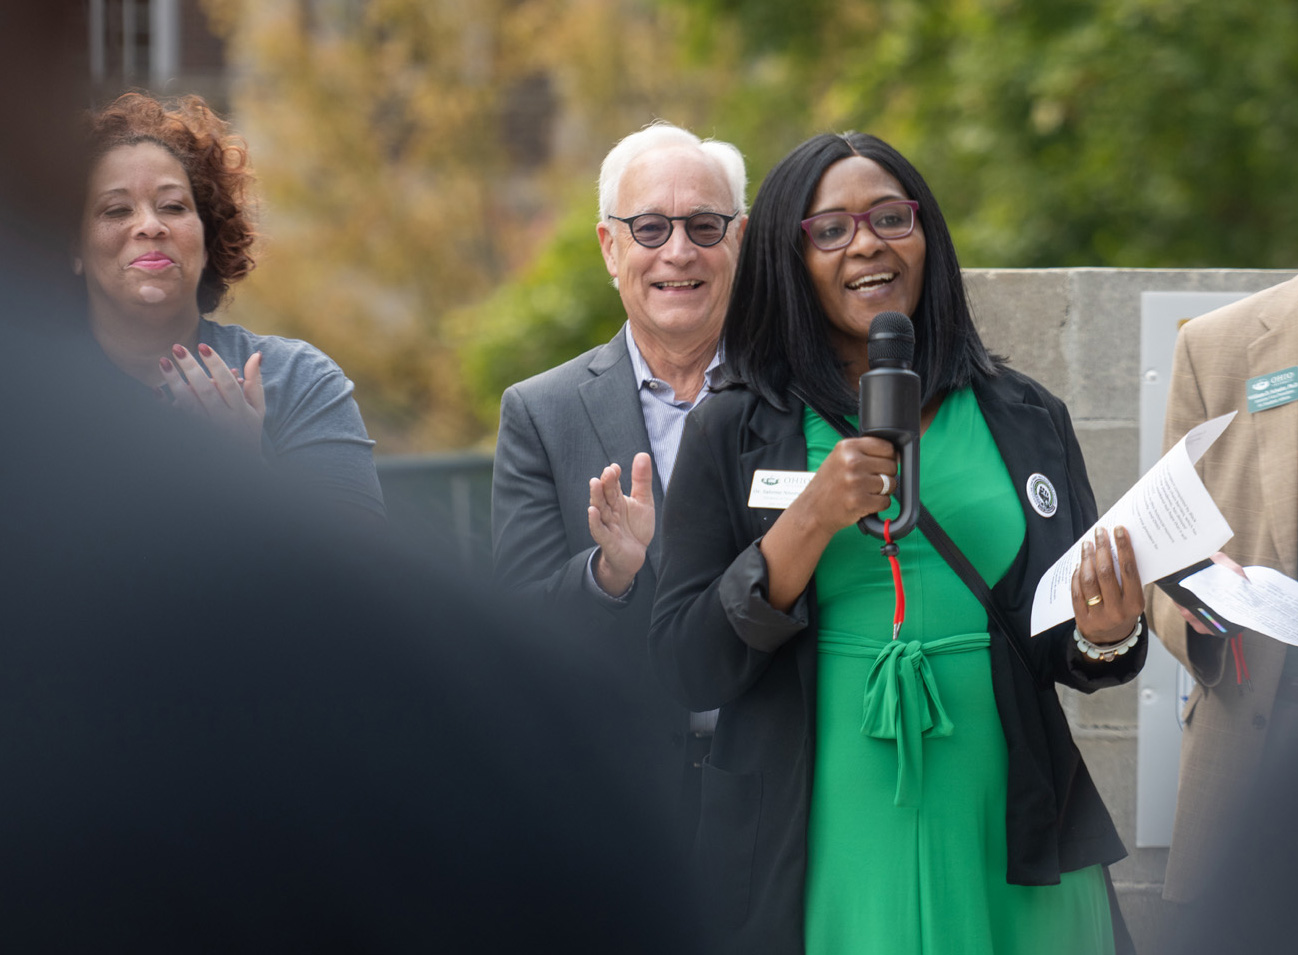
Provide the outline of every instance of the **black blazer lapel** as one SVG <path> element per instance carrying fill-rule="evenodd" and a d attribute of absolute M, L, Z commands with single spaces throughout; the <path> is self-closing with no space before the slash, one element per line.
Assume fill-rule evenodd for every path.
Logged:
<path fill-rule="evenodd" d="M 765 401 L 757 399 L 751 416 L 748 421 L 745 445 L 739 456 L 740 488 L 742 503 L 746 504 L 755 472 L 760 469 L 807 471 L 807 448 L 803 425 L 804 405 L 791 397 L 789 411 L 780 411 Z M 809 626 L 790 642 L 802 695 L 803 717 L 806 728 L 806 753 L 814 751 L 816 716 L 817 650 L 818 612 L 813 581 L 809 586 L 808 601 Z M 751 538 L 765 535 L 781 513 L 778 509 L 748 508 Z M 804 765 L 808 793 L 812 782 L 812 759 L 806 758 Z"/>
<path fill-rule="evenodd" d="M 1013 482 L 1026 522 L 1024 541 L 1013 563 L 1000 581 L 990 581 L 994 600 L 1022 635 L 1030 631 L 1031 608 L 1038 581 L 1051 565 L 1096 520 L 1094 499 L 1090 493 L 1079 449 L 1071 456 L 1044 400 L 1022 376 L 1007 370 L 995 378 L 974 385 L 981 410 Z M 1007 633 L 1005 639 L 1014 640 L 1033 662 L 1035 680 L 1046 680 L 1049 670 L 1048 641 L 1022 639 Z M 1031 488 L 1039 484 L 1038 477 L 1045 477 L 1053 491 L 1054 510 L 1033 499 Z"/>
<path fill-rule="evenodd" d="M 802 471 L 807 470 L 807 449 L 802 427 L 803 405 L 791 399 L 792 408 L 788 411 L 780 411 L 765 401 L 758 400 L 748 423 L 746 450 L 742 451 L 739 458 L 741 490 L 745 504 L 752 485 L 754 473 L 760 469 Z M 749 513 L 752 537 L 764 535 L 779 516 L 778 509 L 752 508 Z"/>
<path fill-rule="evenodd" d="M 1060 440 L 1048 410 L 1017 375 L 1004 371 L 993 380 L 974 386 L 981 411 L 1009 473 L 1028 522 L 1028 536 L 1044 521 L 1072 526 L 1070 515 L 1094 509 L 1093 501 L 1072 501 L 1072 479 L 1083 475 L 1070 475 L 1067 452 Z M 1053 489 L 1055 507 L 1053 511 L 1031 496 L 1028 480 L 1038 475 L 1044 477 Z M 1080 460 L 1073 466 L 1083 467 Z"/>

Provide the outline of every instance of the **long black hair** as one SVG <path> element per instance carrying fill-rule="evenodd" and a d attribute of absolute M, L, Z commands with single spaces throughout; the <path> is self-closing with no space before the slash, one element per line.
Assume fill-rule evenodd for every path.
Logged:
<path fill-rule="evenodd" d="M 759 188 L 741 247 L 731 297 L 722 334 L 730 372 L 771 403 L 784 409 L 791 388 L 795 388 L 816 407 L 847 414 L 857 412 L 857 395 L 844 378 L 843 363 L 829 337 L 829 323 L 806 269 L 801 219 L 805 218 L 824 171 L 838 160 L 857 155 L 878 163 L 898 181 L 909 198 L 917 201 L 926 244 L 922 294 L 913 319 L 916 341 L 913 367 L 922 380 L 922 401 L 997 374 L 1003 361 L 987 352 L 973 324 L 952 240 L 936 200 L 919 172 L 890 145 L 869 134 L 853 132 L 841 134 L 820 134 L 798 146 L 773 168 Z"/>

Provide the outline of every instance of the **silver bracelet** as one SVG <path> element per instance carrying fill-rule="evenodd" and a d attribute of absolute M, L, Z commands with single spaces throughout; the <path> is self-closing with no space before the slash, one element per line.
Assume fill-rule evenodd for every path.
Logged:
<path fill-rule="evenodd" d="M 1101 646 L 1094 644 L 1082 635 L 1078 629 L 1074 629 L 1074 640 L 1080 652 L 1089 659 L 1107 662 L 1111 662 L 1117 657 L 1125 654 L 1136 645 L 1143 631 L 1143 621 L 1138 619 L 1135 627 L 1129 636 L 1119 643 Z"/>

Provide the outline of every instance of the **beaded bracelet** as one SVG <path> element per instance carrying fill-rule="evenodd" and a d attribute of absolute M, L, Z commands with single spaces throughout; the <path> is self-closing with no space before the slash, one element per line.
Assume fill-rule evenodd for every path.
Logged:
<path fill-rule="evenodd" d="M 1143 621 L 1138 619 L 1135 627 L 1130 635 L 1119 643 L 1101 646 L 1092 643 L 1082 635 L 1078 629 L 1074 629 L 1074 639 L 1080 652 L 1085 655 L 1088 659 L 1106 662 L 1111 662 L 1118 656 L 1126 654 L 1138 641 L 1143 631 Z"/>

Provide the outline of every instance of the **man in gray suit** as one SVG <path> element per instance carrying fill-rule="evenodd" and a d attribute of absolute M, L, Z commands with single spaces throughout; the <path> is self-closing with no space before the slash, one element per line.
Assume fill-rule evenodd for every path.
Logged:
<path fill-rule="evenodd" d="M 617 143 L 604 160 L 599 181 L 600 218 L 595 232 L 628 319 L 611 341 L 504 391 L 493 477 L 493 546 L 496 582 L 559 615 L 575 633 L 618 645 L 626 670 L 640 680 L 653 680 L 647 655 L 647 636 L 661 546 L 654 536 L 687 412 L 708 396 L 720 363 L 718 342 L 744 225 L 746 177 L 742 155 L 732 144 L 703 140 L 678 127 L 659 121 Z M 660 790 L 665 809 L 677 805 L 682 826 L 691 830 L 697 802 L 697 772 L 711 728 L 706 714 L 690 714 L 659 690 L 661 705 L 627 733 L 650 744 L 645 783 Z"/>

